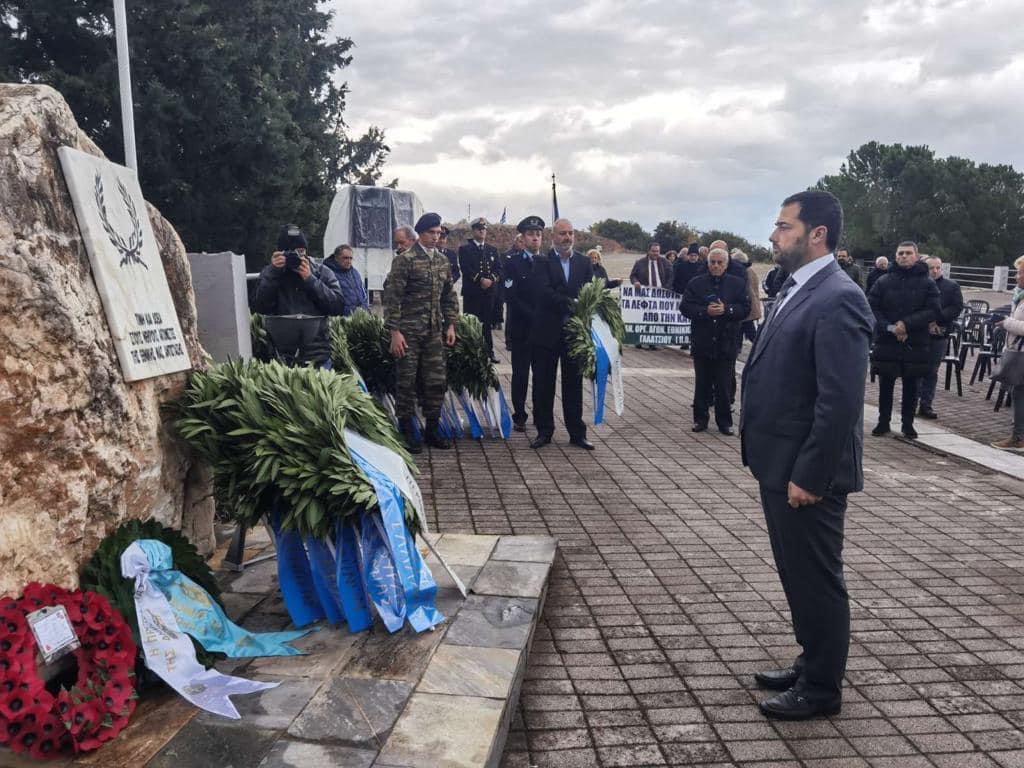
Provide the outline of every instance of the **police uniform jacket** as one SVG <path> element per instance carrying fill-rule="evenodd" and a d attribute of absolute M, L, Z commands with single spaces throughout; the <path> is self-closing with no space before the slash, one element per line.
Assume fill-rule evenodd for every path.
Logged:
<path fill-rule="evenodd" d="M 534 299 L 531 291 L 530 280 L 534 266 L 534 259 L 541 258 L 540 254 L 535 257 L 524 250 L 507 254 L 503 266 L 504 279 L 503 286 L 507 312 L 506 334 L 511 341 L 525 341 L 529 339 L 534 309 Z"/>

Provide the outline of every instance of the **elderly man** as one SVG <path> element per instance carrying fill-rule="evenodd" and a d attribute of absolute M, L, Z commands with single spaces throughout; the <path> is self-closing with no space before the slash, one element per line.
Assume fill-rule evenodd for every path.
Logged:
<path fill-rule="evenodd" d="M 889 271 L 889 259 L 884 256 L 880 256 L 875 261 L 874 266 L 869 273 L 866 279 L 866 291 L 869 293 L 878 279 Z"/>
<path fill-rule="evenodd" d="M 739 326 L 751 311 L 751 305 L 747 282 L 743 279 L 726 273 L 730 256 L 723 248 L 711 248 L 708 259 L 708 271 L 690 281 L 685 290 L 679 310 L 691 320 L 691 350 L 696 378 L 693 405 L 693 432 L 704 432 L 708 426 L 710 403 L 714 401 L 716 425 L 721 434 L 734 435 L 731 410 L 732 384 L 739 347 Z"/>
<path fill-rule="evenodd" d="M 401 254 L 410 248 L 415 244 L 417 237 L 413 227 L 407 226 L 400 226 L 393 231 L 393 243 L 396 253 Z"/>
<path fill-rule="evenodd" d="M 398 360 L 396 409 L 400 428 L 410 453 L 419 453 L 423 449 L 412 423 L 415 416 L 418 390 L 425 423 L 424 441 L 433 448 L 448 449 L 452 445 L 438 430 L 441 407 L 446 389 L 446 365 L 443 345 L 454 346 L 458 307 L 448 259 L 435 248 L 441 229 L 441 217 L 435 213 L 427 213 L 420 217 L 415 227 L 419 239 L 413 245 L 395 256 L 385 285 L 384 298 L 384 319 L 391 336 L 390 352 Z"/>
<path fill-rule="evenodd" d="M 953 325 L 964 308 L 964 300 L 960 286 L 954 281 L 944 276 L 942 260 L 938 257 L 922 256 L 929 269 L 929 275 L 939 290 L 940 307 L 938 315 L 929 325 L 929 372 L 922 377 L 918 385 L 919 399 L 919 416 L 926 419 L 937 419 L 938 415 L 933 408 L 934 397 L 937 385 L 938 371 L 948 345 L 948 339 L 953 331 Z"/>
<path fill-rule="evenodd" d="M 554 429 L 553 411 L 557 370 L 561 366 L 562 386 L 561 390 L 564 421 L 572 445 L 587 450 L 594 450 L 594 445 L 587 440 L 582 408 L 582 376 L 575 360 L 569 353 L 565 330 L 580 289 L 594 278 L 591 263 L 586 256 L 574 250 L 574 228 L 568 219 L 558 219 L 552 226 L 554 247 L 548 254 L 537 258 L 530 275 L 529 288 L 534 305 L 530 336 L 532 352 L 534 421 L 538 434 L 530 445 L 537 450 L 551 442 Z"/>
<path fill-rule="evenodd" d="M 335 249 L 330 259 L 325 259 L 324 264 L 335 274 L 344 299 L 344 315 L 348 316 L 358 309 L 369 310 L 368 299 L 362 277 L 354 266 L 353 248 L 347 244 L 341 244 Z"/>

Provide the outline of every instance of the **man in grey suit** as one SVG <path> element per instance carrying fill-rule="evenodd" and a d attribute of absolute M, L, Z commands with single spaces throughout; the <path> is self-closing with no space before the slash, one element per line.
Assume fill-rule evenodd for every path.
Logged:
<path fill-rule="evenodd" d="M 785 199 L 771 238 L 775 260 L 789 275 L 761 329 L 743 373 L 741 439 L 743 461 L 757 479 L 774 558 L 791 613 L 795 636 L 803 651 L 789 668 L 759 672 L 754 676 L 761 686 L 784 691 L 760 703 L 764 715 L 793 721 L 840 712 L 841 686 L 848 654 L 850 613 L 842 560 L 844 521 L 848 493 L 862 490 L 863 405 L 873 316 L 862 291 L 843 271 L 832 256 L 842 231 L 843 213 L 838 199 L 826 192 L 808 190 Z"/>

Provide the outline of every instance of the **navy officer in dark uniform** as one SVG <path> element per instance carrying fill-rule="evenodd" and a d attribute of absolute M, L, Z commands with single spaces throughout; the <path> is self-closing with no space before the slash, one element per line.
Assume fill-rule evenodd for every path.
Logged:
<path fill-rule="evenodd" d="M 492 361 L 498 362 L 493 350 L 492 327 L 497 282 L 501 275 L 499 256 L 496 247 L 486 244 L 487 230 L 487 221 L 481 217 L 471 223 L 472 237 L 458 250 L 458 260 L 462 275 L 463 312 L 478 317 L 483 325 L 484 341 Z"/>
<path fill-rule="evenodd" d="M 512 365 L 511 394 L 513 410 L 512 418 L 515 431 L 524 432 L 527 415 L 525 406 L 531 366 L 530 332 L 535 303 L 529 286 L 534 262 L 540 254 L 545 223 L 540 217 L 532 215 L 523 219 L 517 226 L 524 247 L 507 253 L 503 262 L 503 286 L 507 310 L 506 338 Z"/>

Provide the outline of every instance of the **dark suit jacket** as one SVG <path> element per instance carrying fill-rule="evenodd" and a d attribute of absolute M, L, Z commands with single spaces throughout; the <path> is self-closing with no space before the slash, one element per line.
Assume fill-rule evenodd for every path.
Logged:
<path fill-rule="evenodd" d="M 539 256 L 534 264 L 530 282 L 534 303 L 534 312 L 530 338 L 531 344 L 550 349 L 556 349 L 563 341 L 563 327 L 571 314 L 573 301 L 578 295 L 580 288 L 592 280 L 593 274 L 590 259 L 574 250 L 571 255 L 569 279 L 567 283 L 557 252 L 552 250 L 547 254 Z"/>
<path fill-rule="evenodd" d="M 649 286 L 649 273 L 648 256 L 644 257 L 636 261 L 629 276 L 630 283 L 638 281 L 644 286 Z M 671 263 L 665 257 L 660 256 L 657 262 L 657 266 L 661 288 L 672 289 L 673 268 Z"/>
<path fill-rule="evenodd" d="M 873 317 L 863 292 L 832 261 L 808 280 L 759 334 L 743 372 L 741 435 L 742 460 L 763 487 L 784 493 L 790 481 L 814 495 L 840 495 L 862 490 L 863 411 L 866 375 Z"/>
<path fill-rule="evenodd" d="M 480 280 L 486 278 L 496 282 L 500 279 L 501 271 L 497 249 L 492 245 L 485 243 L 482 248 L 477 246 L 476 241 L 470 240 L 460 247 L 458 253 L 458 260 L 462 275 L 463 282 L 461 295 L 472 302 L 485 296 L 490 297 L 495 294 L 495 285 L 488 289 L 483 289 L 480 285 Z"/>
<path fill-rule="evenodd" d="M 522 250 L 506 254 L 503 264 L 503 272 L 504 278 L 503 287 L 507 310 L 506 334 L 511 341 L 525 341 L 529 339 L 534 309 L 534 301 L 530 281 L 534 265 L 533 261 L 526 258 Z M 544 258 L 542 253 L 535 258 Z"/>

